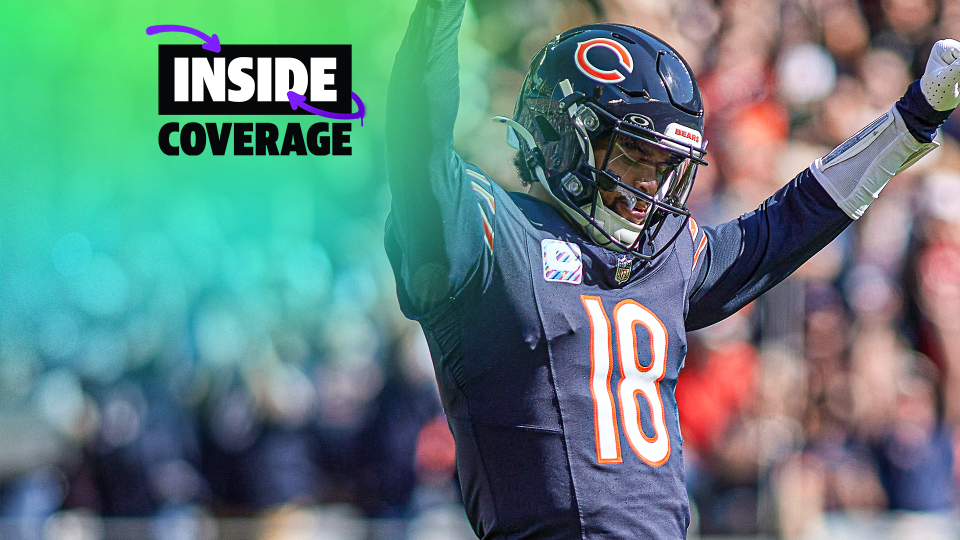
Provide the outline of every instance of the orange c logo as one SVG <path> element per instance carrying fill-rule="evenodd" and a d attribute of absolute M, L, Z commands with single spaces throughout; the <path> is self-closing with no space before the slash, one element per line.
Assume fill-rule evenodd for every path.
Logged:
<path fill-rule="evenodd" d="M 600 37 L 578 43 L 576 54 L 576 64 L 580 71 L 589 77 L 603 83 L 617 83 L 625 80 L 625 76 L 619 69 L 607 70 L 602 70 L 591 64 L 587 57 L 589 50 L 595 47 L 605 47 L 616 54 L 620 64 L 628 73 L 632 73 L 634 64 L 633 59 L 628 50 L 620 43 L 614 40 Z"/>

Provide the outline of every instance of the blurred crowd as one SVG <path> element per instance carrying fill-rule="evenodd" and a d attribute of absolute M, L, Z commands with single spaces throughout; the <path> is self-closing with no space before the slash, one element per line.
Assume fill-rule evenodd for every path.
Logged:
<path fill-rule="evenodd" d="M 189 195 L 156 200 L 154 209 L 135 208 L 141 219 L 128 220 L 120 204 L 111 204 L 82 232 L 67 232 L 45 247 L 39 268 L 10 266 L 5 276 L 4 331 L 0 353 L 0 539 L 154 538 L 172 540 L 203 540 L 215 538 L 298 538 L 315 534 L 316 519 L 305 519 L 312 508 L 335 507 L 336 515 L 356 521 L 371 518 L 372 526 L 346 538 L 406 538 L 408 521 L 428 509 L 458 504 L 452 439 L 441 411 L 427 346 L 417 325 L 400 316 L 380 241 L 386 198 L 371 213 L 340 222 L 356 234 L 373 230 L 366 245 L 329 240 L 310 230 L 332 217 L 320 211 L 330 193 L 317 193 L 303 181 L 296 205 L 268 204 L 266 214 Z M 217 519 L 254 518 L 266 520 L 235 534 L 216 532 Z M 129 530 L 98 522 L 100 517 L 136 524 Z M 265 230 L 250 229 L 244 220 L 274 224 Z M 282 224 L 298 213 L 307 227 Z M 289 202 L 289 193 L 271 202 Z"/>
<path fill-rule="evenodd" d="M 151 207 L 140 228 L 130 229 L 124 217 L 105 212 L 91 228 L 61 234 L 42 247 L 49 275 L 5 270 L 0 368 L 0 537 L 51 538 L 48 517 L 62 515 L 169 518 L 198 515 L 281 519 L 297 509 L 336 505 L 371 520 L 367 538 L 406 538 L 408 521 L 426 509 L 458 502 L 452 442 L 440 409 L 426 344 L 417 327 L 400 317 L 380 234 L 389 195 L 379 178 L 373 186 L 374 211 L 339 225 L 357 233 L 350 242 L 296 225 L 281 235 L 249 235 L 243 211 L 200 196 Z M 677 392 L 694 520 L 690 535 L 767 535 L 788 538 L 958 538 L 957 508 L 960 390 L 960 119 L 953 118 L 939 136 L 940 149 L 894 179 L 860 221 L 768 295 L 719 325 L 693 333 Z M 553 35 L 578 24 L 608 19 L 643 27 L 677 47 L 693 67 L 704 93 L 709 167 L 701 167 L 690 205 L 700 224 L 720 223 L 752 209 L 803 168 L 885 112 L 923 70 L 930 47 L 940 37 L 960 37 L 960 0 L 476 0 L 469 5 L 461 40 L 461 111 L 456 130 L 457 150 L 508 188 L 519 189 L 512 153 L 492 115 L 510 113 L 530 57 Z M 325 196 L 303 185 L 286 203 L 322 205 Z M 156 538 L 203 538 L 197 528 L 158 527 Z"/>
<path fill-rule="evenodd" d="M 317 508 L 336 508 L 329 538 L 360 538 L 334 534 L 372 517 L 368 538 L 405 538 L 408 521 L 426 510 L 459 504 L 453 469 L 452 438 L 442 417 L 426 343 L 416 324 L 401 317 L 381 237 L 390 197 L 382 177 L 358 174 L 351 182 L 317 182 L 334 174 L 313 163 L 301 177 L 274 182 L 268 177 L 202 183 L 191 177 L 125 192 L 104 182 L 80 184 L 67 178 L 60 190 L 41 201 L 56 224 L 38 220 L 34 229 L 3 237 L 0 300 L 0 539 L 161 538 L 171 540 L 210 540 L 210 525 L 233 519 L 263 519 L 219 538 L 300 538 L 270 530 L 313 530 Z"/>

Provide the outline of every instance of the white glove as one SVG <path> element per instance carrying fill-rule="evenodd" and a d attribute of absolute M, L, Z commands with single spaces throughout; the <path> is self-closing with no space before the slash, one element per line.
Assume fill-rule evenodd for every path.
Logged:
<path fill-rule="evenodd" d="M 932 48 L 924 73 L 920 80 L 922 92 L 927 102 L 937 111 L 946 111 L 954 109 L 960 104 L 960 89 L 958 85 L 960 81 L 960 41 L 949 39 L 945 39 L 936 42 Z"/>

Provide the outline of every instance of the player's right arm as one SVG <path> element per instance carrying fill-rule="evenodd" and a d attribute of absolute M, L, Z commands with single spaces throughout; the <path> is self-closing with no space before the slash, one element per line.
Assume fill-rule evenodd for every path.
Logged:
<path fill-rule="evenodd" d="M 417 318 L 462 289 L 474 272 L 486 249 L 485 226 L 494 226 L 483 221 L 481 205 L 463 161 L 453 150 L 453 130 L 459 103 L 458 37 L 466 0 L 419 0 L 396 58 L 387 96 L 386 147 L 387 174 L 392 196 L 391 214 L 388 219 L 385 241 L 397 281 L 401 305 L 406 315 Z"/>
<path fill-rule="evenodd" d="M 934 45 L 924 76 L 912 84 L 901 99 L 891 110 L 812 165 L 754 211 L 728 223 L 704 229 L 707 244 L 700 272 L 691 296 L 687 324 L 688 331 L 712 324 L 736 311 L 785 278 L 862 214 L 894 175 L 934 148 L 933 140 L 937 129 L 960 103 L 960 41 L 942 39 Z"/>

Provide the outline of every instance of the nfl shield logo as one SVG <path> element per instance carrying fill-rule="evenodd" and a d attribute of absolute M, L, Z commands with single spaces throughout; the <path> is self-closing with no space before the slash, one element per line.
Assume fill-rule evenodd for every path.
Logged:
<path fill-rule="evenodd" d="M 624 255 L 618 258 L 617 267 L 615 275 L 615 279 L 618 285 L 619 285 L 627 281 L 631 275 L 633 259 L 627 255 Z"/>

